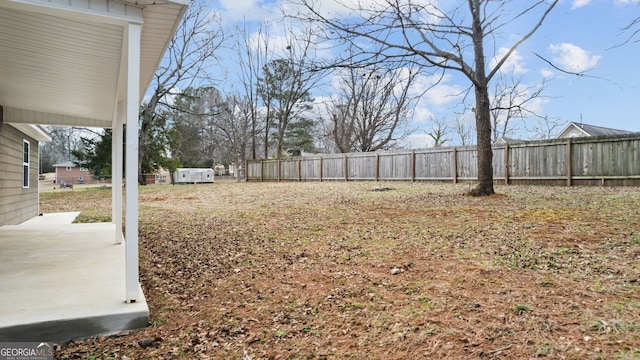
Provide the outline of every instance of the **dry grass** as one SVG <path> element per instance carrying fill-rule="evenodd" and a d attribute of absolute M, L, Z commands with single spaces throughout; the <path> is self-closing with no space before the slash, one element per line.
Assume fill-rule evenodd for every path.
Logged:
<path fill-rule="evenodd" d="M 496 187 L 500 195 L 483 198 L 462 196 L 469 186 L 422 183 L 233 183 L 202 185 L 141 187 L 140 195 L 140 237 L 141 279 L 150 307 L 152 325 L 133 333 L 67 344 L 57 353 L 60 358 L 198 359 L 383 359 L 532 358 L 637 359 L 640 355 L 640 193 L 637 188 Z M 81 210 L 88 220 L 109 217 L 110 192 L 102 189 L 42 194 L 43 211 Z"/>

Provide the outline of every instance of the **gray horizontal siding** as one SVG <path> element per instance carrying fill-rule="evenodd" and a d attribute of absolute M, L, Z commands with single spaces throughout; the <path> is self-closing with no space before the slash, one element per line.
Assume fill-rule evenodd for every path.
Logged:
<path fill-rule="evenodd" d="M 26 136 L 14 128 L 1 122 L 0 124 L 0 225 L 17 224 L 29 219 L 38 215 L 38 142 L 32 138 Z M 29 188 L 22 188 L 22 146 L 25 139 L 30 142 L 30 179 Z"/>

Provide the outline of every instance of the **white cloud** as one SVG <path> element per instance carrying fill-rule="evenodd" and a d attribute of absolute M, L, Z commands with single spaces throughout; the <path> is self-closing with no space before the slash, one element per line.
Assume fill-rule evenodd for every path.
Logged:
<path fill-rule="evenodd" d="M 593 0 L 573 0 L 572 5 L 572 9 L 576 9 L 587 5 Z"/>
<path fill-rule="evenodd" d="M 434 142 L 432 138 L 426 134 L 412 134 L 397 144 L 402 148 L 409 149 L 423 149 L 428 147 L 432 147 Z"/>
<path fill-rule="evenodd" d="M 311 46 L 306 42 L 310 39 L 312 44 L 317 43 L 317 36 L 311 33 L 313 29 L 304 28 L 303 24 L 282 20 L 280 21 L 272 21 L 261 24 L 252 24 L 255 26 L 248 30 L 249 34 L 248 45 L 251 51 L 258 53 L 269 59 L 287 57 L 292 55 L 295 57 L 301 56 L 307 46 L 307 62 L 315 61 L 319 61 L 324 58 L 332 56 L 331 49 L 322 48 L 315 46 Z"/>
<path fill-rule="evenodd" d="M 224 7 L 225 10 L 231 13 L 245 13 L 247 12 L 256 6 L 256 2 L 253 0 L 220 0 L 220 4 Z"/>
<path fill-rule="evenodd" d="M 505 73 L 523 74 L 529 71 L 524 67 L 524 60 L 522 56 L 516 49 L 509 57 L 502 66 L 500 70 Z M 489 62 L 493 68 L 501 58 L 508 52 L 508 48 L 501 47 L 495 57 Z"/>
<path fill-rule="evenodd" d="M 590 52 L 583 49 L 576 45 L 568 43 L 562 43 L 560 44 L 551 44 L 549 48 L 552 53 L 556 54 L 554 61 L 556 65 L 565 70 L 573 72 L 584 72 L 595 68 L 598 64 L 601 58 L 599 55 L 591 55 Z"/>
<path fill-rule="evenodd" d="M 330 18 L 346 19 L 352 17 L 359 17 L 368 18 L 373 14 L 384 11 L 390 7 L 389 0 L 323 0 L 321 1 L 310 2 L 314 10 L 323 16 Z M 402 0 L 400 5 L 405 5 L 409 3 L 429 8 L 432 12 L 423 11 L 415 16 L 423 21 L 427 21 L 432 24 L 441 21 L 441 17 L 436 13 L 431 13 L 443 8 L 439 5 L 439 1 L 431 0 Z M 286 14 L 308 13 L 308 9 L 304 6 L 294 2 L 280 0 L 279 5 Z"/>
<path fill-rule="evenodd" d="M 417 95 L 424 94 L 423 99 L 431 105 L 440 106 L 447 104 L 458 99 L 462 94 L 462 89 L 458 86 L 449 84 L 452 78 L 451 75 L 446 74 L 440 78 L 440 75 L 418 76 L 412 85 L 410 91 L 411 95 Z"/>
<path fill-rule="evenodd" d="M 314 8 L 324 15 L 332 17 L 341 17 L 353 15 L 361 5 L 359 0 L 344 0 L 340 1 L 330 0 L 316 1 Z M 366 3 L 368 9 L 377 9 L 381 10 L 389 6 L 386 0 L 368 0 Z"/>
<path fill-rule="evenodd" d="M 444 84 L 440 84 L 428 90 L 426 94 L 426 98 L 431 104 L 436 105 L 443 105 L 451 102 L 457 99 L 461 96 L 461 90 L 458 86 Z"/>
<path fill-rule="evenodd" d="M 576 9 L 589 5 L 594 1 L 592 0 L 573 0 L 572 3 L 571 9 Z M 619 4 L 640 4 L 640 0 L 614 0 L 614 3 Z"/>
<path fill-rule="evenodd" d="M 545 78 L 549 78 L 554 76 L 555 74 L 552 69 L 546 68 L 544 68 L 540 70 L 540 74 Z"/>
<path fill-rule="evenodd" d="M 260 20 L 266 21 L 267 20 L 272 19 L 280 15 L 278 8 L 270 5 L 265 7 L 262 0 L 219 0 L 221 9 L 217 9 L 222 13 L 222 20 L 228 23 L 234 23 L 243 21 Z"/>
<path fill-rule="evenodd" d="M 436 116 L 432 113 L 424 102 L 420 102 L 414 109 L 412 113 L 413 117 L 412 115 L 413 124 L 423 124 L 429 122 L 429 120 Z"/>
<path fill-rule="evenodd" d="M 182 90 L 176 87 L 172 87 L 170 91 L 165 94 L 162 99 L 163 102 L 169 105 L 173 105 L 175 102 L 175 98 L 179 96 L 182 92 Z M 149 101 L 150 96 L 145 96 L 145 101 Z"/>

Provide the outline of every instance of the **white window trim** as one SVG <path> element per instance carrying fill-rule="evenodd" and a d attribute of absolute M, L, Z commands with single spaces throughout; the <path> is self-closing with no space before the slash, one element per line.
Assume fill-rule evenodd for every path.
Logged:
<path fill-rule="evenodd" d="M 70 166 L 66 166 L 65 169 L 65 171 L 71 171 L 72 169 L 72 167 Z"/>
<path fill-rule="evenodd" d="M 22 161 L 23 182 L 22 187 L 26 189 L 30 187 L 30 164 L 31 148 L 29 140 L 23 139 L 23 145 L 21 153 Z M 27 146 L 26 163 L 25 161 L 25 145 Z"/>

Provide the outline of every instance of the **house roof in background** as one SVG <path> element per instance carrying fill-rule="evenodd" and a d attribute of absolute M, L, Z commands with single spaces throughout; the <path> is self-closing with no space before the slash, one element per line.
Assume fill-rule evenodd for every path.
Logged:
<path fill-rule="evenodd" d="M 566 133 L 572 129 L 572 128 L 576 129 L 580 132 L 585 136 L 596 136 L 619 135 L 633 133 L 630 131 L 610 128 L 592 125 L 581 123 L 571 122 L 561 131 L 557 137 L 560 138 Z"/>
<path fill-rule="evenodd" d="M 55 167 L 78 167 L 71 161 L 61 162 L 63 163 L 54 164 L 51 166 Z"/>
<path fill-rule="evenodd" d="M 518 142 L 522 142 L 527 141 L 521 139 L 506 137 L 502 137 L 495 141 L 496 144 L 513 143 Z"/>

